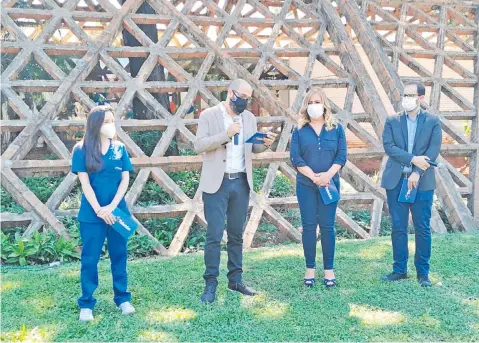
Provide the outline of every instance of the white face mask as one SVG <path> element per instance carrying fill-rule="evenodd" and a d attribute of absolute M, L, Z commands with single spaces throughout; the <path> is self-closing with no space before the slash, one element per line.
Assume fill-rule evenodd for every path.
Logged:
<path fill-rule="evenodd" d="M 116 133 L 115 123 L 109 123 L 107 124 L 103 124 L 101 128 L 100 133 L 104 136 L 110 139 L 113 139 Z"/>
<path fill-rule="evenodd" d="M 309 116 L 313 119 L 320 118 L 324 113 L 324 105 L 322 104 L 309 104 L 307 110 Z"/>
<path fill-rule="evenodd" d="M 402 107 L 407 111 L 413 111 L 417 106 L 417 98 L 413 98 L 407 97 L 409 98 L 403 98 L 402 101 Z"/>

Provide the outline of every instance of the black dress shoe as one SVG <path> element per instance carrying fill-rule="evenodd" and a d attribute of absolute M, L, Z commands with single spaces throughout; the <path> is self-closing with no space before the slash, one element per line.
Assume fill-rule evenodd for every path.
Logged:
<path fill-rule="evenodd" d="M 407 274 L 401 274 L 393 272 L 387 275 L 382 278 L 382 281 L 389 282 L 400 281 L 398 280 L 408 279 Z"/>
<path fill-rule="evenodd" d="M 228 289 L 233 290 L 231 291 L 236 291 L 243 294 L 248 296 L 252 296 L 256 295 L 257 292 L 249 286 L 245 285 L 243 281 L 237 282 L 231 282 L 231 280 L 228 284 Z"/>
<path fill-rule="evenodd" d="M 432 283 L 428 277 L 427 273 L 426 275 L 418 275 L 417 278 L 418 281 L 422 287 L 431 287 L 432 285 Z"/>
<path fill-rule="evenodd" d="M 210 304 L 214 302 L 218 283 L 215 279 L 214 281 L 207 281 L 205 287 L 204 291 L 201 297 L 201 301 L 203 304 L 210 303 Z"/>

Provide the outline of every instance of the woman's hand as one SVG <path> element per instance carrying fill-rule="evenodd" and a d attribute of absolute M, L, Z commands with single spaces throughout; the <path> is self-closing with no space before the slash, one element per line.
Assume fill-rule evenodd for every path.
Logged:
<path fill-rule="evenodd" d="M 317 173 L 315 174 L 315 178 L 313 182 L 318 186 L 323 186 L 321 187 L 329 186 L 331 178 L 328 174 L 329 173 L 322 172 L 324 173 Z"/>
<path fill-rule="evenodd" d="M 106 206 L 101 207 L 97 213 L 97 216 L 102 217 L 102 216 L 111 214 L 115 207 L 111 204 Z"/>
<path fill-rule="evenodd" d="M 113 225 L 116 221 L 115 217 L 112 215 L 112 211 L 116 208 L 110 204 L 110 205 L 105 206 L 100 208 L 101 209 L 97 212 L 97 216 L 102 219 L 109 225 Z"/>
<path fill-rule="evenodd" d="M 116 221 L 115 217 L 111 214 L 105 214 L 107 215 L 97 216 L 100 218 L 105 221 L 108 225 L 113 225 Z"/>

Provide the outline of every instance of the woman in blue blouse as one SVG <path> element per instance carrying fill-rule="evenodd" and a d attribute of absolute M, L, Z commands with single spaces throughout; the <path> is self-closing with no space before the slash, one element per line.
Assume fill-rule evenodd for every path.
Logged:
<path fill-rule="evenodd" d="M 97 267 L 105 240 L 107 238 L 113 279 L 114 301 L 124 314 L 129 314 L 136 311 L 130 303 L 131 295 L 127 290 L 127 241 L 109 225 L 115 222 L 112 212 L 116 207 L 129 214 L 124 198 L 129 182 L 129 173 L 133 168 L 125 146 L 121 143 L 112 139 L 116 136 L 114 116 L 109 106 L 99 106 L 92 109 L 88 116 L 84 140 L 74 147 L 72 161 L 72 172 L 78 175 L 83 192 L 78 218 L 80 225 L 80 233 L 82 241 L 81 268 L 81 282 L 82 294 L 78 301 L 81 322 L 94 320 L 92 311 L 97 300 L 92 296 L 98 285 L 98 272 Z"/>
<path fill-rule="evenodd" d="M 319 223 L 323 255 L 324 275 L 323 283 L 328 288 L 337 285 L 333 269 L 335 248 L 335 218 L 338 201 L 327 205 L 324 203 L 318 190 L 318 186 L 327 186 L 333 181 L 339 192 L 339 171 L 346 162 L 347 158 L 347 146 L 344 129 L 334 118 L 327 98 L 323 90 L 319 88 L 313 88 L 306 94 L 304 102 L 299 114 L 299 125 L 293 132 L 290 151 L 292 164 L 298 170 L 296 188 L 303 229 L 302 240 L 306 265 L 304 284 L 308 287 L 312 287 L 315 282 L 315 264 L 317 236 L 316 229 Z"/>

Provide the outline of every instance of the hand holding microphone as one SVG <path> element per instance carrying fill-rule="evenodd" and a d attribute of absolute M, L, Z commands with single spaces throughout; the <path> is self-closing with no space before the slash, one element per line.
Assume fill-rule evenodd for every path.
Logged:
<path fill-rule="evenodd" d="M 440 168 L 444 165 L 442 163 L 430 160 L 427 160 L 428 164 L 432 167 L 435 167 Z"/>
<path fill-rule="evenodd" d="M 241 117 L 237 116 L 236 115 L 233 119 L 234 122 L 229 127 L 227 131 L 227 133 L 229 137 L 233 137 L 234 135 L 234 144 L 237 145 L 238 143 L 239 134 L 241 130 Z"/>
<path fill-rule="evenodd" d="M 443 165 L 442 163 L 430 160 L 427 156 L 417 156 L 413 158 L 413 162 L 411 162 L 424 171 L 431 167 L 441 168 Z"/>

